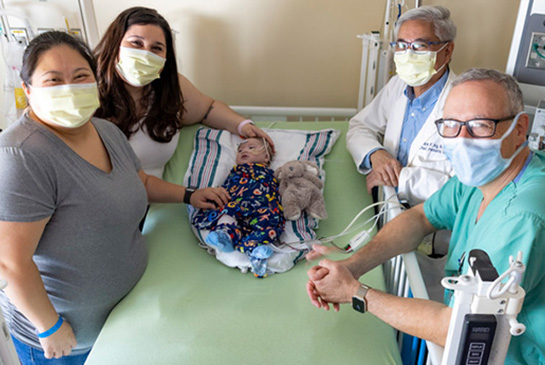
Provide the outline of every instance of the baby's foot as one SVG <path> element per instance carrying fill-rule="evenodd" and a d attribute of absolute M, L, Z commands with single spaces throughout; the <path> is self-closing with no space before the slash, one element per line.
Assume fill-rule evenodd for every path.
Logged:
<path fill-rule="evenodd" d="M 231 252 L 234 250 L 231 238 L 228 233 L 222 230 L 218 230 L 214 231 L 211 231 L 205 239 L 206 243 L 223 252 Z"/>
<path fill-rule="evenodd" d="M 256 258 L 261 259 L 266 259 L 270 257 L 273 253 L 273 251 L 271 247 L 267 245 L 261 245 L 252 250 L 252 251 L 250 255 Z"/>
<path fill-rule="evenodd" d="M 272 255 L 273 251 L 268 245 L 262 245 L 257 247 L 248 254 L 250 259 L 251 269 L 255 276 L 259 278 L 263 278 L 267 276 L 266 274 L 267 268 L 267 259 Z"/>

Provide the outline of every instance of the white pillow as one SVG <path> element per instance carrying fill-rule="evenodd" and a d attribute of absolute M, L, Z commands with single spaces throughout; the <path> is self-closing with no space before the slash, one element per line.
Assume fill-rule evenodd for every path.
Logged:
<path fill-rule="evenodd" d="M 212 186 L 221 186 L 235 164 L 237 146 L 242 140 L 238 135 L 234 135 L 227 131 L 204 128 L 200 128 L 195 134 L 194 147 L 184 179 L 184 186 L 192 188 L 200 188 Z M 340 130 L 328 129 L 316 131 L 269 129 L 264 129 L 274 141 L 276 152 L 270 167 L 274 170 L 291 160 L 308 160 L 317 164 L 320 169 L 320 179 L 325 183 L 324 157 L 328 154 L 340 135 Z M 289 243 L 292 248 L 285 246 L 279 248 L 272 246 L 275 252 L 268 260 L 268 273 L 283 272 L 292 268 L 296 262 L 304 258 L 308 245 L 300 242 L 317 239 L 314 230 L 319 227 L 317 220 L 305 214 L 296 221 L 286 221 L 285 231 L 280 237 L 281 242 Z M 218 260 L 231 267 L 237 267 L 245 273 L 251 265 L 247 255 L 237 251 L 229 253 L 219 252 L 208 246 L 204 240 L 209 230 L 198 230 L 192 226 L 193 231 L 199 240 L 202 247 L 207 248 L 208 252 L 215 255 Z M 198 210 L 188 204 L 189 219 L 190 223 Z"/>

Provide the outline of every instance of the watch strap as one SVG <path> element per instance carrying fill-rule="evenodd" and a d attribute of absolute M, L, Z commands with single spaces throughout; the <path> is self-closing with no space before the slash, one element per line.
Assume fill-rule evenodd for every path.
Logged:
<path fill-rule="evenodd" d="M 185 191 L 183 199 L 183 202 L 186 204 L 190 204 L 190 199 L 195 190 L 195 189 L 190 188 L 186 188 Z"/>
<path fill-rule="evenodd" d="M 370 287 L 364 284 L 360 284 L 360 285 L 357 292 L 356 293 L 352 298 L 352 305 L 355 310 L 360 312 L 363 313 L 367 312 L 367 301 L 366 296 L 369 289 L 371 289 Z"/>

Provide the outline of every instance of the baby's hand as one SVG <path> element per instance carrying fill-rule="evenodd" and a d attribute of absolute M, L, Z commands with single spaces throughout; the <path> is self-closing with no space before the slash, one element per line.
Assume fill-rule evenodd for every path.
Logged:
<path fill-rule="evenodd" d="M 323 245 L 319 244 L 314 244 L 311 251 L 307 253 L 306 258 L 309 261 L 324 257 L 336 251 L 337 250 L 336 248 Z"/>
<path fill-rule="evenodd" d="M 190 199 L 190 202 L 194 207 L 204 209 L 214 209 L 221 208 L 231 200 L 230 196 L 224 188 L 220 187 L 215 188 L 213 187 L 209 187 L 207 188 L 199 189 L 194 192 Z"/>

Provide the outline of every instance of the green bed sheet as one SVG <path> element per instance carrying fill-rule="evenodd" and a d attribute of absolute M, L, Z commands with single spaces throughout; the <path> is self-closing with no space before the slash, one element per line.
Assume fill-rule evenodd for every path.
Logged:
<path fill-rule="evenodd" d="M 322 311 L 312 306 L 306 294 L 307 271 L 312 265 L 303 261 L 287 272 L 260 279 L 223 265 L 199 246 L 189 227 L 186 207 L 181 204 L 152 205 L 144 229 L 149 249 L 149 262 L 146 272 L 135 287 L 112 311 L 88 359 L 87 364 L 401 364 L 400 356 L 393 329 L 370 314 L 359 314 L 344 304 L 339 313 Z M 328 128 L 337 128 L 343 133 L 326 159 L 325 167 L 326 173 L 325 195 L 329 218 L 319 224 L 318 236 L 329 236 L 340 232 L 363 207 L 372 202 L 366 191 L 364 177 L 358 174 L 345 146 L 347 122 L 279 122 L 275 123 L 259 123 L 261 127 L 314 130 Z M 165 179 L 181 184 L 193 146 L 193 136 L 198 126 L 183 128 L 177 152 L 167 166 Z M 384 288 L 383 272 L 379 266 L 361 279 L 371 287 Z"/>

